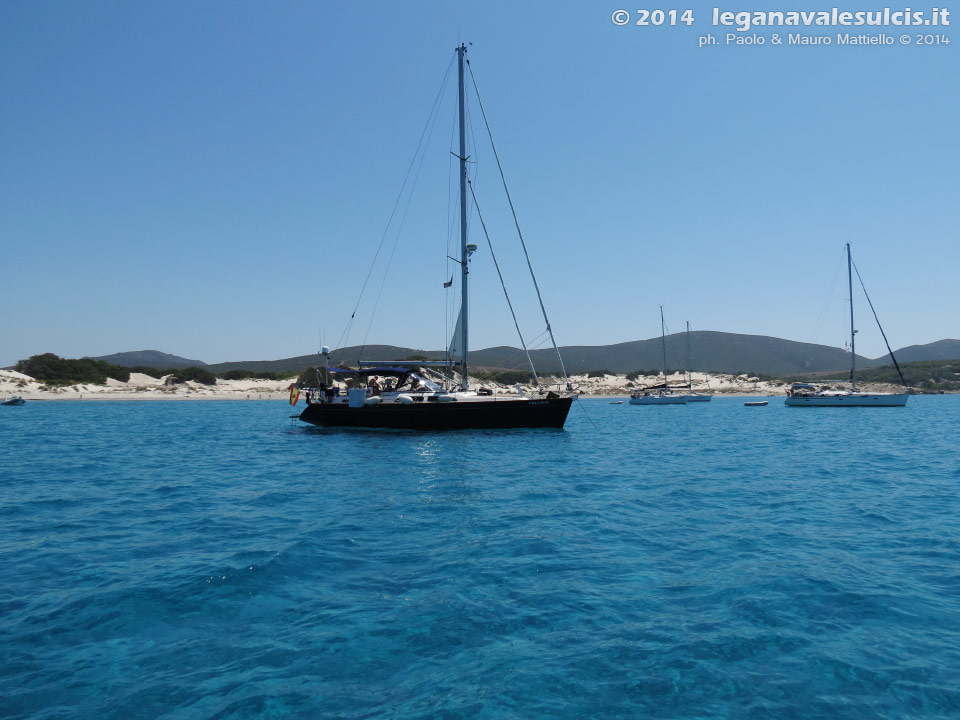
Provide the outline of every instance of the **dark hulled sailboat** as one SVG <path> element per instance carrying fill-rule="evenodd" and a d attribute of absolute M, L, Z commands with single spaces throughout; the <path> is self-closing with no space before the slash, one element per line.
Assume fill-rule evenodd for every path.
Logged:
<path fill-rule="evenodd" d="M 470 390 L 468 386 L 468 287 L 469 263 L 476 246 L 467 242 L 467 168 L 465 114 L 464 69 L 466 46 L 457 47 L 459 78 L 458 88 L 460 191 L 460 310 L 453 338 L 444 361 L 415 361 L 360 362 L 359 369 L 325 367 L 323 381 L 316 387 L 306 389 L 307 406 L 299 416 L 299 420 L 319 426 L 405 429 L 418 430 L 525 428 L 562 428 L 576 394 L 568 382 L 564 393 L 539 391 L 536 396 L 528 397 L 523 394 L 498 396 L 487 390 Z M 443 367 L 448 371 L 439 384 L 427 377 L 421 367 Z M 343 395 L 331 379 L 337 377 L 353 377 L 356 384 Z M 544 318 L 552 341 L 553 335 L 544 310 Z M 384 388 L 380 386 L 380 378 L 386 379 Z M 453 379 L 454 369 L 459 378 Z"/>

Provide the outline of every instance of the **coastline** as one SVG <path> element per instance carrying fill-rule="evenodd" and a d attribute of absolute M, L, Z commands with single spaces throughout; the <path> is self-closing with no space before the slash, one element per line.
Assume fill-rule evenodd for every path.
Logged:
<path fill-rule="evenodd" d="M 266 400 L 284 400 L 289 396 L 285 393 L 263 393 L 258 396 L 249 398 L 232 393 L 186 394 L 152 395 L 124 393 L 117 393 L 105 394 L 91 393 L 83 395 L 59 395 L 47 393 L 32 395 L 23 392 L 22 396 L 24 400 L 34 402 L 49 402 L 53 401 L 76 402 L 93 402 L 98 401 L 121 402 L 168 402 L 191 401 L 241 401 L 252 402 Z"/>
<path fill-rule="evenodd" d="M 126 383 L 110 379 L 103 385 L 79 384 L 64 386 L 47 386 L 30 377 L 14 371 L 0 370 L 0 399 L 19 396 L 28 401 L 81 401 L 104 400 L 131 401 L 188 401 L 221 400 L 240 401 L 287 400 L 289 385 L 296 381 L 296 375 L 280 380 L 219 380 L 214 387 L 191 381 L 167 385 L 167 378 L 155 378 L 135 372 Z M 708 394 L 719 397 L 785 397 L 788 384 L 764 380 L 752 376 L 703 373 L 693 373 L 690 377 L 691 387 L 684 392 Z M 625 374 L 592 377 L 581 375 L 570 376 L 569 381 L 582 397 L 611 400 L 626 399 L 631 392 L 642 391 L 664 383 L 664 376 L 640 376 L 629 380 Z M 486 381 L 482 378 L 471 377 L 471 386 L 491 388 L 497 395 L 517 395 L 520 390 L 528 394 L 536 392 L 534 387 L 526 386 L 508 386 Z M 876 383 L 861 385 L 862 389 L 872 392 L 897 392 L 900 388 Z M 562 378 L 544 377 L 544 388 L 550 389 L 562 384 Z M 685 382 L 683 375 L 675 374 L 666 378 L 668 385 L 677 386 Z"/>
<path fill-rule="evenodd" d="M 112 400 L 129 401 L 133 400 L 152 401 L 217 400 L 249 401 L 287 399 L 289 385 L 296 381 L 296 377 L 279 380 L 218 380 L 216 385 L 211 386 L 192 381 L 167 385 L 168 376 L 157 378 L 139 373 L 131 373 L 129 381 L 125 382 L 109 379 L 103 384 L 81 383 L 63 386 L 47 386 L 31 377 L 14 371 L 0 370 L 0 399 L 18 395 L 27 401 L 43 401 L 58 400 L 69 401 Z"/>

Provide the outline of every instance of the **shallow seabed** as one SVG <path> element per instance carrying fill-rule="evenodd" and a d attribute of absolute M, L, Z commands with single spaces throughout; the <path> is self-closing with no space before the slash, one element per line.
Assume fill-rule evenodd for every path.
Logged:
<path fill-rule="evenodd" d="M 430 433 L 323 430 L 296 424 L 285 403 L 35 403 L 0 410 L 3 466 L 0 496 L 0 717 L 9 718 L 468 718 L 954 718 L 960 715 L 960 397 L 913 397 L 905 409 L 785 409 L 779 397 L 764 408 L 745 408 L 741 397 L 688 406 L 640 407 L 589 399 L 574 405 L 566 430 Z"/>

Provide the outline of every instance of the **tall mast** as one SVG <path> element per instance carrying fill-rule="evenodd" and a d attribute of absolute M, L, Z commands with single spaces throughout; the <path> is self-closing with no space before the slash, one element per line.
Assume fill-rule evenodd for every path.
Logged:
<path fill-rule="evenodd" d="M 853 302 L 852 279 L 852 264 L 850 247 L 850 243 L 846 244 L 848 264 L 848 284 L 850 308 L 850 335 L 851 357 L 851 379 L 852 391 L 856 392 L 855 363 L 855 338 L 854 319 Z"/>
<path fill-rule="evenodd" d="M 461 326 L 461 388 L 466 391 L 468 387 L 467 373 L 468 337 L 468 269 L 467 234 L 467 189 L 466 185 L 467 175 L 465 129 L 464 57 L 466 50 L 465 43 L 457 48 L 458 58 L 459 84 L 459 148 L 460 170 L 460 208 L 461 254 L 460 258 L 461 270 L 461 306 L 460 310 Z"/>
<path fill-rule="evenodd" d="M 666 361 L 665 338 L 665 326 L 663 314 L 663 307 L 661 304 L 660 309 L 661 319 L 662 341 L 663 372 L 664 374 L 664 387 L 668 386 L 667 385 L 667 377 L 666 372 L 667 366 Z"/>
<path fill-rule="evenodd" d="M 692 362 L 690 340 L 690 322 L 686 320 L 686 346 L 687 366 L 687 370 L 689 378 L 688 382 L 692 383 Z"/>

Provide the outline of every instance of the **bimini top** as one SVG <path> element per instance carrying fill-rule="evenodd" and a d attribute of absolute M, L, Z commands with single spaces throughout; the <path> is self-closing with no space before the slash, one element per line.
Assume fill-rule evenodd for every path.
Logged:
<path fill-rule="evenodd" d="M 344 375 L 376 375 L 399 376 L 409 374 L 412 372 L 411 368 L 384 366 L 373 367 L 360 369 L 329 367 L 324 368 L 327 372 Z"/>
<path fill-rule="evenodd" d="M 804 389 L 817 390 L 818 388 L 817 386 L 806 383 L 793 383 L 791 387 L 793 389 Z"/>

